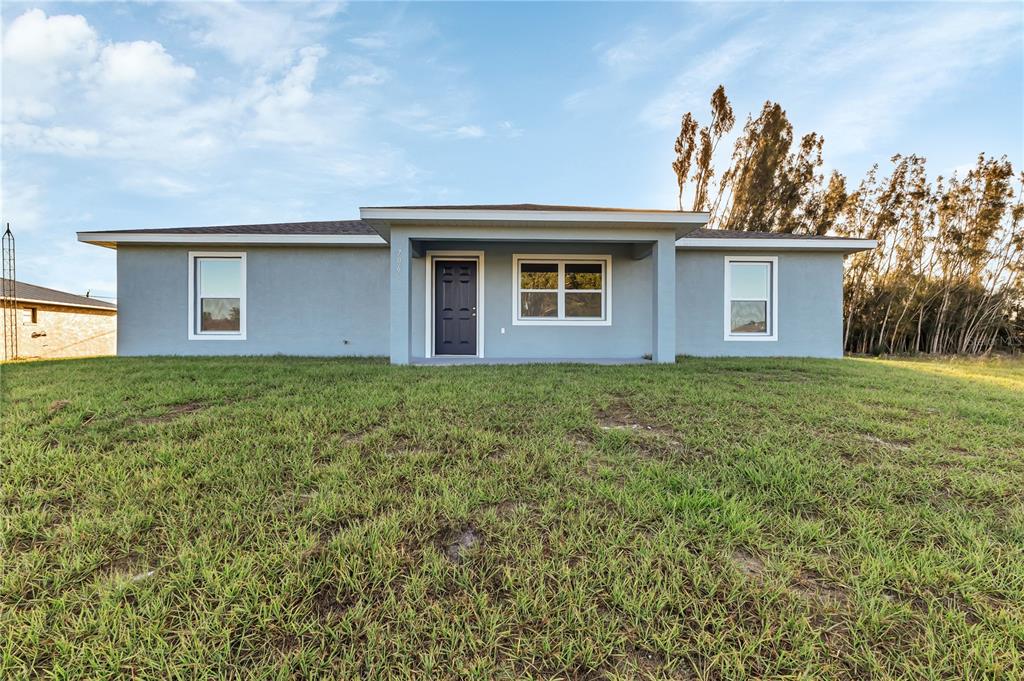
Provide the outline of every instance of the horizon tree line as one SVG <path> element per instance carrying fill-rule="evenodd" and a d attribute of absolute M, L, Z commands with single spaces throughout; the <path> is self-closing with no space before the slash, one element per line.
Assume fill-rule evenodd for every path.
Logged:
<path fill-rule="evenodd" d="M 995 351 L 1020 352 L 1024 347 L 1024 172 L 1016 173 L 1006 155 L 998 158 L 979 154 L 973 167 L 965 173 L 929 178 L 924 157 L 913 154 L 892 156 L 890 172 L 883 177 L 877 162 L 851 191 L 843 174 L 833 170 L 826 179 L 822 171 L 824 138 L 813 131 L 797 139 L 783 107 L 767 100 L 757 116 L 749 115 L 734 143 L 728 166 L 715 183 L 714 157 L 720 141 L 733 130 L 736 118 L 722 84 L 711 95 L 711 121 L 702 127 L 691 112 L 683 114 L 672 166 L 677 180 L 679 209 L 683 210 L 685 189 L 692 182 L 691 210 L 710 212 L 709 228 L 877 239 L 879 248 L 849 256 L 844 269 L 844 347 L 847 352 L 870 354 L 983 354 Z"/>

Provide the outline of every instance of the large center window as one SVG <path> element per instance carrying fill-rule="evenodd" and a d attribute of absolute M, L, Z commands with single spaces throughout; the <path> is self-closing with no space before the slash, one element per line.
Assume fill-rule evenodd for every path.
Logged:
<path fill-rule="evenodd" d="M 522 256 L 516 255 L 514 259 L 515 292 L 515 310 L 514 323 L 521 325 L 562 325 L 577 324 L 604 325 L 610 323 L 610 256 Z"/>
<path fill-rule="evenodd" d="M 725 319 L 726 323 L 725 340 L 776 340 L 777 312 L 777 259 L 773 257 L 760 258 L 750 257 L 727 257 L 725 282 L 726 300 Z"/>
<path fill-rule="evenodd" d="M 189 339 L 229 339 L 240 340 L 245 338 L 245 255 L 240 253 L 190 253 L 189 263 L 190 285 L 190 312 Z"/>

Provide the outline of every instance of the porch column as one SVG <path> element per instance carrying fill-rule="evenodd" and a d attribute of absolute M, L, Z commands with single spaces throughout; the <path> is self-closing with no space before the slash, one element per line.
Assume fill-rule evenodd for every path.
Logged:
<path fill-rule="evenodd" d="M 659 235 L 652 251 L 653 286 L 652 317 L 653 326 L 652 341 L 652 360 L 658 363 L 674 363 L 676 355 L 676 251 L 674 234 Z"/>
<path fill-rule="evenodd" d="M 411 246 L 409 236 L 394 228 L 391 233 L 390 257 L 390 360 L 392 364 L 410 364 L 410 336 L 411 314 L 410 304 L 411 266 Z"/>

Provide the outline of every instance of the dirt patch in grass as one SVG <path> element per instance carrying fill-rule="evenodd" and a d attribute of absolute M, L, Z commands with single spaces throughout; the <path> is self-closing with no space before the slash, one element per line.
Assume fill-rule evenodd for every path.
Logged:
<path fill-rule="evenodd" d="M 184 415 L 201 411 L 207 408 L 207 405 L 197 401 L 189 401 L 191 402 L 173 405 L 164 413 L 158 416 L 152 417 L 144 417 L 133 420 L 137 424 L 153 424 L 170 422 Z"/>
<path fill-rule="evenodd" d="M 63 399 L 59 399 L 54 401 L 49 405 L 48 412 L 51 417 L 61 411 L 71 404 L 70 400 Z"/>
<path fill-rule="evenodd" d="M 112 560 L 96 569 L 95 573 L 103 578 L 134 583 L 141 583 L 153 577 L 157 573 L 157 568 L 146 565 L 141 555 L 132 553 Z"/>
<path fill-rule="evenodd" d="M 732 555 L 732 560 L 742 574 L 750 578 L 760 578 L 763 574 L 765 570 L 765 565 L 760 559 L 743 549 L 736 549 Z"/>
<path fill-rule="evenodd" d="M 592 446 L 593 440 L 590 433 L 588 433 L 577 431 L 572 431 L 567 434 L 566 438 L 568 442 L 578 449 L 587 449 Z"/>
<path fill-rule="evenodd" d="M 614 402 L 606 409 L 600 409 L 595 413 L 598 425 L 603 431 L 619 431 L 629 433 L 636 453 L 642 457 L 655 460 L 675 462 L 703 457 L 706 453 L 694 450 L 681 441 L 678 433 L 670 426 L 649 423 L 636 415 L 622 400 Z"/>
<path fill-rule="evenodd" d="M 488 511 L 493 511 L 498 518 L 507 518 L 521 512 L 531 511 L 535 511 L 535 506 L 527 501 L 520 499 L 507 499 L 500 502 L 484 505 L 479 508 L 479 513 L 484 513 Z"/>
<path fill-rule="evenodd" d="M 849 600 L 849 595 L 844 587 L 827 581 L 817 572 L 806 570 L 800 573 L 791 588 L 796 593 L 806 598 L 812 598 L 824 603 L 839 604 L 846 604 Z"/>
<path fill-rule="evenodd" d="M 356 514 L 346 517 L 332 520 L 319 528 L 319 535 L 322 541 L 329 542 L 334 536 L 355 526 L 365 521 L 367 516 L 360 514 Z"/>
<path fill-rule="evenodd" d="M 361 452 L 365 439 L 371 431 L 347 432 L 329 433 L 313 444 L 312 451 L 312 460 L 315 465 L 320 466 L 331 463 L 340 450 L 349 446 L 359 447 Z"/>
<path fill-rule="evenodd" d="M 336 586 L 324 581 L 313 593 L 311 603 L 313 611 L 322 619 L 330 620 L 340 617 L 357 601 L 354 594 L 341 592 Z"/>
<path fill-rule="evenodd" d="M 907 450 L 911 446 L 911 442 L 899 440 L 891 440 L 879 437 L 875 435 L 867 433 L 861 433 L 861 437 L 865 440 L 873 444 L 886 448 L 896 450 Z"/>
<path fill-rule="evenodd" d="M 634 647 L 627 651 L 626 659 L 633 666 L 645 674 L 654 674 L 662 671 L 665 665 L 666 660 L 662 654 L 639 647 Z"/>
<path fill-rule="evenodd" d="M 445 530 L 438 534 L 437 539 L 438 546 L 445 557 L 451 562 L 457 564 L 464 562 L 467 553 L 483 543 L 483 535 L 478 529 L 472 526 L 466 526 L 455 529 Z"/>
<path fill-rule="evenodd" d="M 672 433 L 672 430 L 650 424 L 637 417 L 625 401 L 618 400 L 613 402 L 606 408 L 598 410 L 595 415 L 600 428 L 604 430 L 624 429 L 631 430 Z"/>
<path fill-rule="evenodd" d="M 925 615 L 936 610 L 961 614 L 967 624 L 974 625 L 983 622 L 983 609 L 988 609 L 995 612 L 1005 609 L 1007 605 L 1005 601 L 988 595 L 980 594 L 974 594 L 970 600 L 958 592 L 938 592 L 932 589 L 928 589 L 920 593 L 910 594 L 904 593 L 891 589 L 885 589 L 883 595 L 891 602 L 903 603 L 919 614 Z"/>

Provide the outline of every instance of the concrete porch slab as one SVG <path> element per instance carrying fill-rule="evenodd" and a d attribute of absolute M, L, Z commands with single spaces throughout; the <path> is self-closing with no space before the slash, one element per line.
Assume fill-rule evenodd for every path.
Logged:
<path fill-rule="evenodd" d="M 490 365 L 555 364 L 625 365 L 652 364 L 651 360 L 640 358 L 499 358 L 491 358 L 444 356 L 443 357 L 421 358 L 412 358 L 411 364 L 419 366 Z"/>

